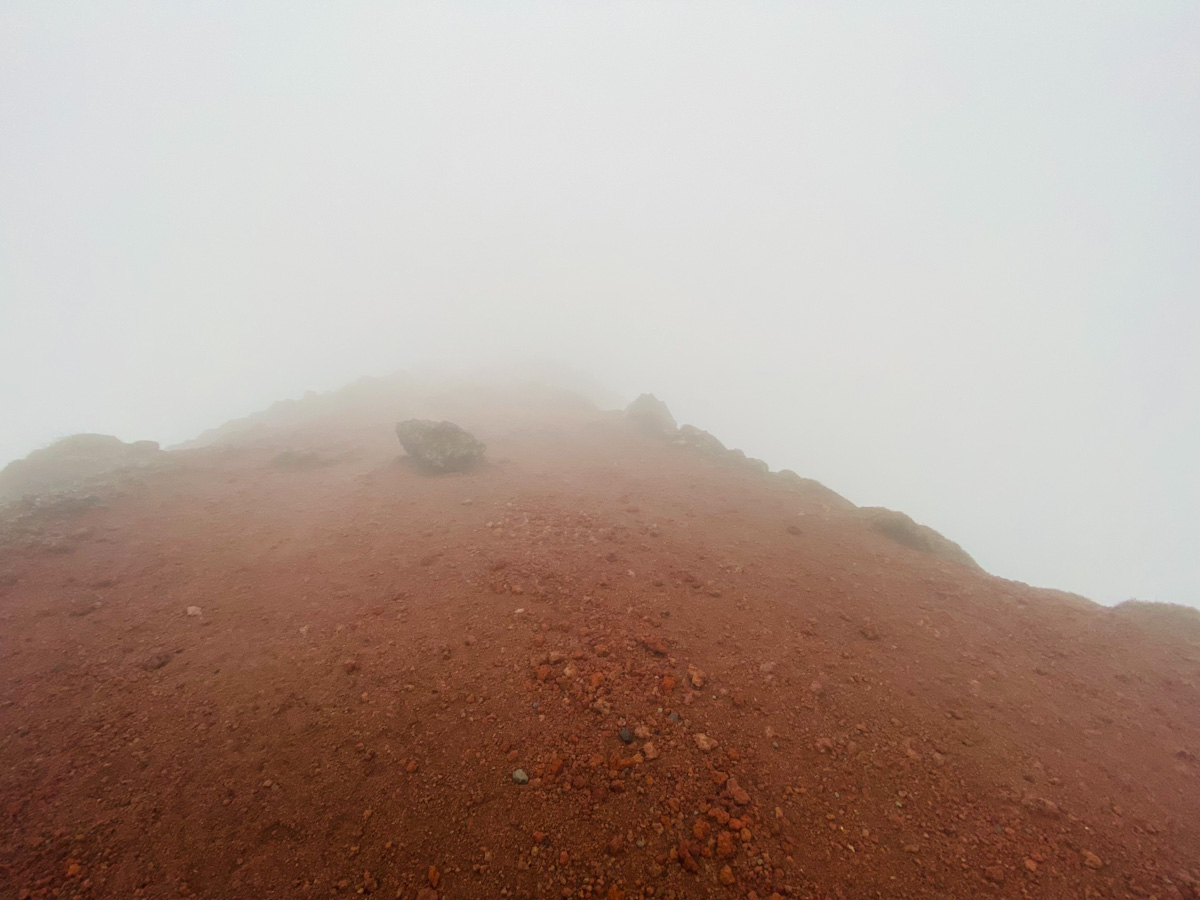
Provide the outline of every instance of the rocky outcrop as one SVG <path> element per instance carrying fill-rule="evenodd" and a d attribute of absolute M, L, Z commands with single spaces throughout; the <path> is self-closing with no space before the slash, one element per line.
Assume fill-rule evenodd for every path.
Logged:
<path fill-rule="evenodd" d="M 748 457 L 741 449 L 732 449 L 726 452 L 726 461 L 735 465 L 765 474 L 769 472 L 769 465 L 764 461 L 756 458 Z"/>
<path fill-rule="evenodd" d="M 480 462 L 486 449 L 484 444 L 468 432 L 452 422 L 411 419 L 396 424 L 396 433 L 406 452 L 418 466 L 430 472 L 439 473 L 466 471 Z"/>
<path fill-rule="evenodd" d="M 729 451 L 720 440 L 710 433 L 689 424 L 685 424 L 679 428 L 675 443 L 685 446 L 711 458 L 723 458 Z"/>
<path fill-rule="evenodd" d="M 642 394 L 626 408 L 625 413 L 627 419 L 637 430 L 648 436 L 658 438 L 673 438 L 678 432 L 677 424 L 665 403 L 651 394 Z"/>
<path fill-rule="evenodd" d="M 975 569 L 982 569 L 963 548 L 933 529 L 916 522 L 904 513 L 884 508 L 872 507 L 858 510 L 871 529 L 909 548 L 941 557 Z"/>
<path fill-rule="evenodd" d="M 30 453 L 26 458 L 11 462 L 0 473 L 0 501 L 31 495 L 39 495 L 66 490 L 121 470 L 143 466 L 163 455 L 156 441 L 124 442 L 114 436 L 98 434 L 76 434 L 62 439 L 49 446 Z"/>
<path fill-rule="evenodd" d="M 673 443 L 695 451 L 708 458 L 763 473 L 769 472 L 769 466 L 765 461 L 747 456 L 741 449 L 727 449 L 724 444 L 712 434 L 689 424 L 685 424 L 679 428 L 674 438 Z"/>

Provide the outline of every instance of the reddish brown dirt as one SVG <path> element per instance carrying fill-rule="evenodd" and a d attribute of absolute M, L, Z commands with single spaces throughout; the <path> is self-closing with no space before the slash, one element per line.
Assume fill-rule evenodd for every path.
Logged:
<path fill-rule="evenodd" d="M 6 527 L 0 548 L 0 897 L 492 897 L 965 898 L 1200 897 L 1200 645 L 1194 632 L 1139 625 L 1136 617 L 987 575 L 892 543 L 856 517 L 774 477 L 721 465 L 636 435 L 618 417 L 575 408 L 537 417 L 517 410 L 458 418 L 489 444 L 489 464 L 466 476 L 425 477 L 399 461 L 392 419 L 356 414 L 258 434 L 252 443 L 171 453 L 177 464 L 119 483 L 90 508 L 51 508 Z M 330 464 L 285 469 L 270 462 L 282 448 L 316 449 Z"/>

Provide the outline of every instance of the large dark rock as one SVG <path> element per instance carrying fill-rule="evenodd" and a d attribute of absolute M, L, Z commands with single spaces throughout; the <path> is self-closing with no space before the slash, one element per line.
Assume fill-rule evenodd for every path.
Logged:
<path fill-rule="evenodd" d="M 451 422 L 411 419 L 396 424 L 396 433 L 406 452 L 418 465 L 432 472 L 454 472 L 465 471 L 480 461 L 486 449 L 484 444 L 459 426 Z"/>
<path fill-rule="evenodd" d="M 651 394 L 642 394 L 626 408 L 625 414 L 628 420 L 640 431 L 648 436 L 660 438 L 673 438 L 678 432 L 677 424 L 665 403 Z"/>

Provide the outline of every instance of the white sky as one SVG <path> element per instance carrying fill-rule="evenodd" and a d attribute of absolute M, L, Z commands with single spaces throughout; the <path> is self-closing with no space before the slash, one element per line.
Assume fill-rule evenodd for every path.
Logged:
<path fill-rule="evenodd" d="M 524 357 L 568 363 L 592 373 L 626 401 L 646 389 L 732 446 L 819 479 L 861 504 L 896 507 L 948 534 L 994 573 L 1112 601 L 1130 597 L 1200 603 L 1200 3 L 1054 3 L 82 3 L 4 0 L 0 23 L 0 464 L 64 434 L 88 430 L 172 443 L 279 399 L 434 360 L 462 366 Z"/>

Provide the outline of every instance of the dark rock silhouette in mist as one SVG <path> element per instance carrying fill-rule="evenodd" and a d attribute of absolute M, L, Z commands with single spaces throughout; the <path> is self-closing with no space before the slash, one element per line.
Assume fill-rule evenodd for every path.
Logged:
<path fill-rule="evenodd" d="M 674 436 L 678 430 L 676 422 L 665 403 L 648 393 L 641 395 L 628 406 L 625 412 L 627 419 L 640 431 L 648 436 L 665 438 Z"/>
<path fill-rule="evenodd" d="M 396 424 L 396 433 L 406 452 L 418 466 L 434 473 L 459 472 L 469 469 L 481 460 L 486 449 L 484 444 L 468 432 L 452 422 L 411 419 Z"/>

